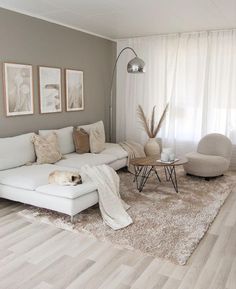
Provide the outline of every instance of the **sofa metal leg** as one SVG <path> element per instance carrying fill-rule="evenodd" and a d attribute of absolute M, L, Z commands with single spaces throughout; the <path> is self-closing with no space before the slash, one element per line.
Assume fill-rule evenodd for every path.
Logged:
<path fill-rule="evenodd" d="M 73 225 L 74 221 L 74 216 L 71 216 L 71 222 Z"/>

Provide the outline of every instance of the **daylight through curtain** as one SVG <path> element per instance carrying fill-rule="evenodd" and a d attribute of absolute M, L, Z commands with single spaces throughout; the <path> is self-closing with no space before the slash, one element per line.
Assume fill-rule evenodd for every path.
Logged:
<path fill-rule="evenodd" d="M 178 154 L 183 154 L 193 149 L 204 134 L 215 132 L 222 133 L 228 136 L 236 145 L 236 30 L 219 31 L 192 33 L 186 33 L 173 35 L 128 39 L 118 41 L 117 53 L 126 46 L 131 46 L 146 63 L 146 73 L 142 75 L 127 74 L 126 69 L 126 64 L 134 56 L 128 51 L 122 55 L 118 64 L 117 75 L 117 91 L 116 112 L 117 120 L 116 125 L 117 141 L 128 139 L 144 142 L 147 138 L 140 125 L 137 118 L 137 105 L 141 104 L 145 112 L 151 112 L 153 105 L 157 105 L 157 116 L 161 113 L 166 103 L 170 101 L 170 109 L 165 124 L 160 133 L 165 145 L 174 146 Z"/>

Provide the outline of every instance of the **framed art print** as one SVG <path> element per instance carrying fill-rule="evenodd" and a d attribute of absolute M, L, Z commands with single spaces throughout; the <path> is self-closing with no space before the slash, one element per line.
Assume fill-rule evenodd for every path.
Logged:
<path fill-rule="evenodd" d="M 66 97 L 66 111 L 77 111 L 84 110 L 84 105 L 83 84 L 83 71 L 76 70 L 70 69 L 66 69 L 65 72 L 65 77 Z"/>
<path fill-rule="evenodd" d="M 34 113 L 33 102 L 33 74 L 31 65 L 12 63 L 4 63 L 4 93 L 6 109 L 6 115 L 9 116 L 28 115 Z"/>
<path fill-rule="evenodd" d="M 61 112 L 62 110 L 62 103 L 61 90 L 62 92 L 61 83 L 61 70 L 60 68 L 56 68 L 43 66 L 39 66 L 38 70 L 39 76 L 39 87 L 40 109 L 40 113 L 50 113 Z"/>

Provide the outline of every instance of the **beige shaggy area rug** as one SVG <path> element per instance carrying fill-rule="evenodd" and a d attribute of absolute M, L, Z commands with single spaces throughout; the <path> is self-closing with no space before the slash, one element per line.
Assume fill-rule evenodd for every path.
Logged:
<path fill-rule="evenodd" d="M 19 214 L 31 219 L 52 224 L 58 227 L 69 230 L 84 232 L 93 236 L 100 240 L 111 242 L 122 248 L 134 249 L 153 256 L 166 259 L 178 264 L 184 265 L 210 226 L 230 192 L 236 180 L 236 176 L 231 173 L 229 173 L 222 177 L 208 181 L 197 177 L 185 176 L 183 169 L 178 169 L 177 173 L 179 188 L 179 193 L 177 194 L 170 183 L 165 181 L 164 174 L 160 171 L 162 183 L 159 183 L 154 175 L 149 179 L 142 193 L 137 192 L 133 177 L 130 173 L 124 172 L 119 173 L 121 181 L 121 196 L 131 207 L 128 212 L 132 218 L 134 223 L 128 227 L 118 231 L 114 231 L 103 223 L 100 214 L 98 206 L 93 207 L 77 215 L 74 225 L 70 223 L 70 218 L 66 215 L 44 209 L 28 207 Z"/>

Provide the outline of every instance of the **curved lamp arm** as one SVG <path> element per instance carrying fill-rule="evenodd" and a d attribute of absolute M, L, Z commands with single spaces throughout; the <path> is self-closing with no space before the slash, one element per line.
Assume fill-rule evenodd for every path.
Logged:
<path fill-rule="evenodd" d="M 112 93 L 112 89 L 114 77 L 117 64 L 118 61 L 121 55 L 124 51 L 129 49 L 130 50 L 133 52 L 136 57 L 137 57 L 137 53 L 135 52 L 133 48 L 129 47 L 126 47 L 122 49 L 118 55 L 116 59 L 115 64 L 113 68 L 112 76 L 111 85 L 111 91 Z"/>
<path fill-rule="evenodd" d="M 122 53 L 126 50 L 131 50 L 137 58 L 137 53 L 135 52 L 133 48 L 126 46 L 128 47 L 123 48 L 120 52 L 117 57 L 113 68 L 111 84 L 110 89 L 110 97 L 109 114 L 109 138 L 110 142 L 112 139 L 112 135 L 113 117 L 113 98 L 112 91 L 114 79 L 116 69 L 117 65 L 117 63 Z"/>

